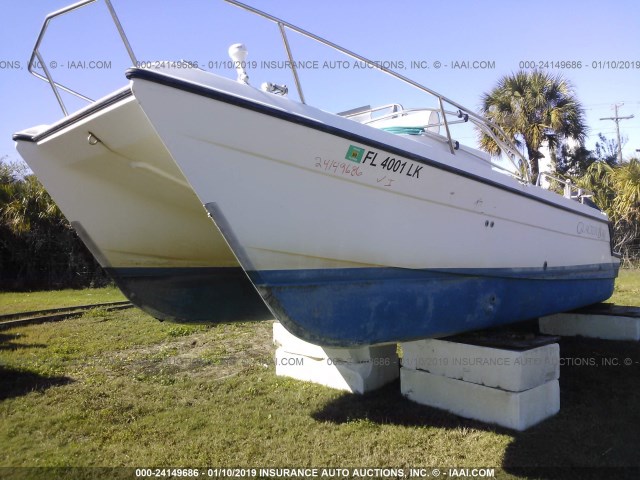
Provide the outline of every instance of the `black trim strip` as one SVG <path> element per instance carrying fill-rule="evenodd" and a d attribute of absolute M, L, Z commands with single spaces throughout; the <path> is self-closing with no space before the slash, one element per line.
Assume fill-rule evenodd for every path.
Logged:
<path fill-rule="evenodd" d="M 318 122 L 314 120 L 264 105 L 208 87 L 147 69 L 130 68 L 124 73 L 128 79 L 138 79 L 145 80 L 233 105 L 311 128 L 358 143 L 389 152 L 438 169 L 531 199 L 549 206 L 600 222 L 608 223 L 608 221 L 553 202 L 489 179 L 481 177 L 449 165 L 443 164 L 411 152 L 400 149 L 345 130 Z"/>
<path fill-rule="evenodd" d="M 43 132 L 36 135 L 30 135 L 23 133 L 15 133 L 12 137 L 14 141 L 18 141 L 37 142 L 46 138 L 66 128 L 74 123 L 78 122 L 116 103 L 133 95 L 131 88 L 121 91 L 99 102 L 94 103 L 84 110 L 67 117 L 60 123 Z"/>

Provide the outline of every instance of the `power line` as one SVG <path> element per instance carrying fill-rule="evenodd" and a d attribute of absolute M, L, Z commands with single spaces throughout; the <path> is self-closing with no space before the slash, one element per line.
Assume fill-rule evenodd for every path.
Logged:
<path fill-rule="evenodd" d="M 618 148 L 618 163 L 622 164 L 623 161 L 622 156 L 622 148 L 620 136 L 619 124 L 620 120 L 629 119 L 635 118 L 633 114 L 629 116 L 621 117 L 618 114 L 618 108 L 625 103 L 617 103 L 613 105 L 615 113 L 615 117 L 610 117 L 600 118 L 600 120 L 613 120 L 616 124 L 616 129 Z"/>

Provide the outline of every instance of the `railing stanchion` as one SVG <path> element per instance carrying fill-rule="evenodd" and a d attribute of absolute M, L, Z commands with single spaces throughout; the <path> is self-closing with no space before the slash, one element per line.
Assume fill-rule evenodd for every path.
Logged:
<path fill-rule="evenodd" d="M 292 72 L 301 103 L 306 104 L 304 97 L 294 61 L 288 40 L 286 34 L 285 28 L 282 23 L 278 22 L 278 26 L 280 30 L 286 51 L 291 67 Z"/>
<path fill-rule="evenodd" d="M 135 68 L 137 65 L 137 60 L 122 26 L 116 13 L 116 12 L 111 3 L 110 0 L 104 0 L 107 7 L 108 8 L 116 27 L 120 35 L 126 49 L 132 61 L 132 64 Z"/>
<path fill-rule="evenodd" d="M 49 83 L 58 102 L 65 116 L 69 115 L 68 113 L 57 87 L 51 76 L 48 68 L 38 50 L 36 50 L 35 55 L 40 65 L 44 72 L 48 82 Z"/>
<path fill-rule="evenodd" d="M 449 146 L 451 154 L 455 155 L 455 151 L 454 149 L 449 127 L 448 122 L 446 117 L 446 113 L 444 109 L 442 98 L 438 95 L 438 100 L 439 106 L 446 132 Z"/>

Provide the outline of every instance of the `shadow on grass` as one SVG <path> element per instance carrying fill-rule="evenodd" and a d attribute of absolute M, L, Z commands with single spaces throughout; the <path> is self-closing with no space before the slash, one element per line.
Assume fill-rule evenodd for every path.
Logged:
<path fill-rule="evenodd" d="M 32 348 L 43 348 L 47 346 L 43 344 L 25 344 L 13 343 L 12 341 L 17 339 L 22 336 L 19 334 L 8 334 L 0 333 L 0 351 L 14 351 L 19 349 Z"/>
<path fill-rule="evenodd" d="M 318 421 L 329 422 L 340 424 L 361 420 L 367 420 L 375 423 L 405 426 L 426 426 L 451 429 L 460 428 L 471 428 L 492 431 L 500 433 L 511 433 L 511 431 L 494 425 L 490 425 L 477 421 L 463 418 L 438 409 L 426 406 L 407 400 L 400 392 L 400 382 L 397 380 L 380 389 L 363 395 L 350 394 L 346 393 L 325 405 L 322 409 L 313 413 L 311 417 Z"/>
<path fill-rule="evenodd" d="M 73 382 L 72 378 L 61 376 L 56 376 L 50 377 L 27 371 L 10 368 L 6 366 L 0 365 L 0 401 L 24 395 L 34 391 L 41 392 L 51 387 L 69 384 Z"/>
<path fill-rule="evenodd" d="M 636 342 L 622 342 L 580 338 L 563 338 L 560 342 L 561 368 L 560 377 L 561 409 L 558 415 L 524 432 L 517 434 L 505 453 L 503 468 L 510 473 L 521 476 L 544 479 L 585 478 L 640 478 L 640 371 L 640 344 Z"/>
<path fill-rule="evenodd" d="M 53 386 L 64 385 L 73 382 L 71 378 L 59 376 L 50 377 L 0 364 L 0 401 L 24 395 L 34 391 L 43 391 Z M 0 352 L 5 351 L 14 351 L 19 349 L 32 348 L 44 348 L 46 345 L 36 344 L 12 343 L 22 335 L 17 334 L 10 334 L 0 333 Z"/>
<path fill-rule="evenodd" d="M 560 387 L 561 391 L 561 412 L 524 432 L 519 432 L 462 418 L 446 412 L 410 402 L 401 395 L 399 381 L 363 396 L 347 394 L 341 396 L 311 415 L 315 420 L 343 423 L 361 419 L 383 424 L 392 424 L 406 426 L 425 426 L 449 429 L 466 427 L 510 435 L 514 438 L 505 452 L 502 469 L 511 474 L 526 478 L 554 479 L 575 478 L 640 478 L 640 344 L 636 342 L 619 342 L 579 338 L 565 338 L 560 341 L 561 361 Z"/>

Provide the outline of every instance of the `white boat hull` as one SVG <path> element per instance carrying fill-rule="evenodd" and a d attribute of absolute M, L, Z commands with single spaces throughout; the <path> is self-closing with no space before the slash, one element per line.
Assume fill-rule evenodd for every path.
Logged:
<path fill-rule="evenodd" d="M 450 155 L 444 143 L 423 144 L 314 109 L 204 72 L 202 81 L 194 82 L 153 72 L 130 70 L 135 96 L 201 202 L 205 204 L 242 265 L 274 313 L 294 334 L 322 344 L 348 345 L 374 343 L 443 335 L 516 321 L 601 301 L 611 295 L 619 261 L 612 256 L 606 216 L 594 209 L 498 173 L 462 154 Z"/>

